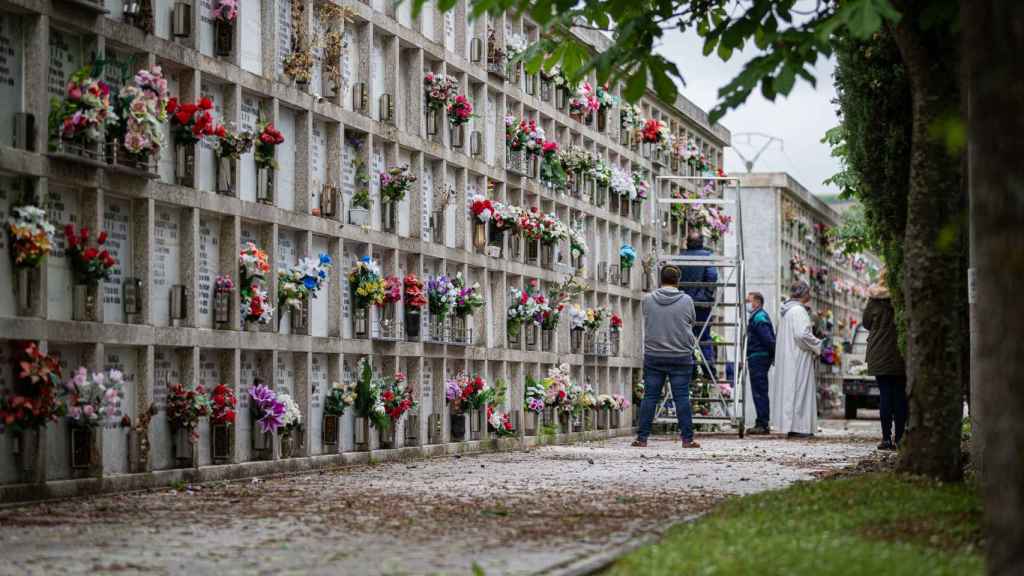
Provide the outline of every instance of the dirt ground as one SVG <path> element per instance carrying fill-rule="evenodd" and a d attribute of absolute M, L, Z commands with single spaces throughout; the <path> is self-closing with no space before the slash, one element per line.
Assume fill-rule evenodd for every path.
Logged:
<path fill-rule="evenodd" d="M 373 465 L 295 476 L 81 499 L 0 510 L 0 574 L 106 573 L 185 574 L 472 574 L 474 565 L 487 575 L 555 573 L 562 566 L 706 510 L 724 497 L 777 488 L 851 465 L 874 452 L 877 422 L 825 421 L 821 435 L 806 441 L 774 437 L 740 440 L 732 435 L 701 436 L 702 450 L 683 450 L 673 438 L 652 439 L 647 449 L 631 448 L 628 438 L 535 450 Z"/>

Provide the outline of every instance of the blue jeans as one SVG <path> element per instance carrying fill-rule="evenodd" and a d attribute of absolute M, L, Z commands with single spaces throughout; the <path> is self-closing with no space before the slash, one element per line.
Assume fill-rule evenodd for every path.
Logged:
<path fill-rule="evenodd" d="M 893 441 L 898 445 L 901 441 L 904 433 L 908 412 L 908 402 L 906 394 L 906 376 L 877 375 L 875 378 L 879 388 L 880 419 L 882 428 L 883 441 Z M 892 435 L 894 421 L 895 419 L 895 439 Z"/>
<path fill-rule="evenodd" d="M 671 389 L 681 436 L 684 441 L 693 441 L 692 413 L 689 398 L 689 385 L 693 369 L 692 363 L 683 363 L 670 359 L 645 356 L 643 370 L 645 392 L 640 411 L 638 438 L 645 441 L 650 434 L 657 406 L 661 398 L 666 378 L 670 381 Z"/>
<path fill-rule="evenodd" d="M 771 363 L 767 355 L 763 356 L 759 356 L 748 359 L 752 395 L 756 413 L 756 425 L 767 429 L 769 425 L 770 410 L 769 399 L 769 383 L 768 374 Z"/>

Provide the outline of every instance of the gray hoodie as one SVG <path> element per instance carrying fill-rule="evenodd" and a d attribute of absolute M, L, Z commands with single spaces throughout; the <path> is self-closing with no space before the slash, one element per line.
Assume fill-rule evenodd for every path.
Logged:
<path fill-rule="evenodd" d="M 693 349 L 695 342 L 692 328 L 695 320 L 695 310 L 692 298 L 675 287 L 662 287 L 643 298 L 644 329 L 644 350 L 646 356 L 668 359 L 680 364 L 693 364 Z"/>

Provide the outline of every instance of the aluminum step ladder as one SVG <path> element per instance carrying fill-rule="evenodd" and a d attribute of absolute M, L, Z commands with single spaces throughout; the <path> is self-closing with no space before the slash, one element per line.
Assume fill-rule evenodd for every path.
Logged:
<path fill-rule="evenodd" d="M 680 267 L 713 267 L 718 273 L 718 282 L 681 282 L 679 288 L 713 288 L 715 295 L 712 302 L 693 302 L 696 309 L 712 309 L 707 319 L 700 323 L 694 357 L 697 361 L 696 375 L 690 384 L 690 404 L 694 407 L 693 424 L 732 426 L 742 439 L 745 433 L 744 416 L 747 410 L 746 379 L 747 375 L 746 346 L 745 276 L 744 271 L 741 199 L 738 178 L 691 176 L 656 176 L 655 181 L 717 181 L 736 186 L 735 200 L 722 198 L 690 199 L 665 197 L 660 186 L 656 186 L 656 200 L 659 205 L 684 204 L 688 205 L 713 204 L 728 212 L 727 207 L 734 206 L 732 214 L 736 233 L 725 235 L 725 255 L 695 256 L 661 254 L 663 226 L 657 224 L 657 269 L 667 265 Z M 655 423 L 673 424 L 677 422 L 671 390 L 668 386 L 655 414 Z M 730 360 L 734 367 L 731 397 L 723 396 L 720 386 Z M 702 353 L 700 343 L 711 333 L 715 356 L 714 366 Z M 729 245 L 730 236 L 734 241 Z"/>

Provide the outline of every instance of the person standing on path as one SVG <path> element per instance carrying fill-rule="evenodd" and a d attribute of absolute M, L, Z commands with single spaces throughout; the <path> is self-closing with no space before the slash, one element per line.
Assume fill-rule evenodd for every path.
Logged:
<path fill-rule="evenodd" d="M 785 433 L 791 437 L 812 437 L 817 428 L 816 397 L 816 367 L 821 351 L 821 340 L 814 336 L 807 306 L 811 299 L 810 288 L 806 282 L 800 281 L 791 286 L 790 297 L 782 306 L 780 326 L 778 336 L 778 362 L 776 368 L 776 381 L 771 396 L 771 406 L 775 407 L 771 415 L 771 425 L 777 432 Z"/>
<path fill-rule="evenodd" d="M 680 273 L 675 266 L 665 266 L 660 273 L 660 288 L 644 297 L 642 304 L 644 323 L 644 362 L 643 366 L 644 394 L 640 409 L 640 419 L 637 439 L 633 442 L 632 446 L 645 447 L 662 394 L 666 378 L 670 383 L 683 448 L 700 448 L 693 438 L 692 413 L 689 397 L 689 383 L 693 372 L 694 344 L 693 326 L 695 315 L 693 300 L 678 288 Z"/>
<path fill-rule="evenodd" d="M 866 360 L 868 368 L 867 373 L 874 376 L 879 388 L 879 402 L 882 433 L 882 442 L 878 445 L 878 450 L 896 450 L 904 433 L 908 412 L 908 403 L 906 395 L 906 372 L 904 359 L 899 349 L 894 310 L 889 292 L 885 284 L 885 271 L 883 270 L 878 283 L 869 288 L 869 301 L 863 313 L 862 322 L 863 328 L 869 331 L 867 343 Z M 895 436 L 893 436 L 893 425 L 895 419 Z"/>
<path fill-rule="evenodd" d="M 710 326 L 705 327 L 705 323 L 712 314 L 717 291 L 715 286 L 700 286 L 696 287 L 685 287 L 681 289 L 694 301 L 696 312 L 693 327 L 693 335 L 699 339 L 702 355 L 711 373 L 717 377 L 716 360 L 716 352 L 712 337 Z M 718 272 L 714 266 L 684 266 L 681 271 L 680 278 L 682 282 L 712 284 L 718 282 Z M 685 256 L 695 256 L 708 257 L 714 253 L 704 247 L 704 238 L 701 228 L 694 226 L 687 231 L 687 248 L 681 254 Z M 703 369 L 704 365 L 699 365 L 698 369 Z"/>
<path fill-rule="evenodd" d="M 770 412 L 769 389 L 769 369 L 774 363 L 776 343 L 775 332 L 770 317 L 764 309 L 764 296 L 758 292 L 750 292 L 746 298 L 746 304 L 748 319 L 747 344 L 746 356 L 749 370 L 752 394 L 756 412 L 755 426 L 747 430 L 748 435 L 764 435 L 769 433 L 769 416 Z"/>

